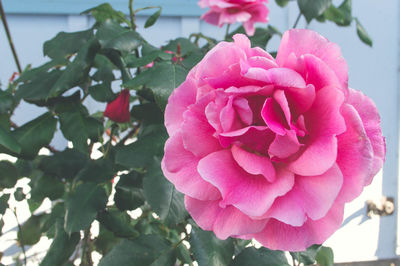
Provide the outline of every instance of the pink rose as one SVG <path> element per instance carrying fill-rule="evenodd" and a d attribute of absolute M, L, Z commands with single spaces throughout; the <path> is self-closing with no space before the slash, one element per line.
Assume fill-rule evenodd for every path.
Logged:
<path fill-rule="evenodd" d="M 203 19 L 207 22 L 214 25 L 218 25 L 220 27 L 225 24 L 232 24 L 238 22 L 243 23 L 245 30 L 248 35 L 252 36 L 255 32 L 254 23 L 258 22 L 262 22 L 264 23 L 268 21 L 268 15 L 269 11 L 265 4 L 268 3 L 268 0 L 199 0 L 199 6 L 203 8 L 209 7 L 211 9 L 200 18 Z"/>
<path fill-rule="evenodd" d="M 311 30 L 291 30 L 284 34 L 276 59 L 260 48 L 250 48 L 250 42 L 245 35 L 234 35 L 234 43 L 222 42 L 212 49 L 188 75 L 185 82 L 172 93 L 165 111 L 165 123 L 170 137 L 166 143 L 162 167 L 165 175 L 185 197 L 185 206 L 193 218 L 203 230 L 212 230 L 220 240 L 229 237 L 254 238 L 267 248 L 280 250 L 301 251 L 313 244 L 321 244 L 342 225 L 344 204 L 356 198 L 382 167 L 385 154 L 385 145 L 380 126 L 380 117 L 372 100 L 358 91 L 347 88 L 348 74 L 347 65 L 338 46 Z"/>

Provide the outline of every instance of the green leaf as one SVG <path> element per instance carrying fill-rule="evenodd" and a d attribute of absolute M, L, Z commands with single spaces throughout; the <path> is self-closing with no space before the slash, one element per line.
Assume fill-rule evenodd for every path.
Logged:
<path fill-rule="evenodd" d="M 333 252 L 331 248 L 322 246 L 318 252 L 316 256 L 316 260 L 319 266 L 333 266 L 334 264 L 334 256 Z"/>
<path fill-rule="evenodd" d="M 159 159 L 155 159 L 151 165 L 147 170 L 147 172 L 143 180 L 144 195 L 145 195 L 147 201 L 155 212 L 159 215 L 160 219 L 164 221 L 168 224 L 175 224 L 179 223 L 183 221 L 187 215 L 184 204 L 183 194 L 179 193 L 175 188 L 175 186 L 168 181 L 163 175 L 161 168 L 161 162 Z"/>
<path fill-rule="evenodd" d="M 163 154 L 163 150 L 164 144 L 168 136 L 164 128 L 163 128 L 158 131 L 154 132 L 139 138 L 134 143 L 124 146 L 116 148 L 116 155 L 115 159 L 116 163 L 129 168 L 140 168 L 147 165 L 152 164 L 154 156 L 160 156 Z"/>
<path fill-rule="evenodd" d="M 23 188 L 21 187 L 17 187 L 13 195 L 14 195 L 15 200 L 20 202 L 23 201 L 26 197 L 26 196 L 23 191 Z"/>
<path fill-rule="evenodd" d="M 113 20 L 108 20 L 102 23 L 101 23 L 96 33 L 96 37 L 99 41 L 102 47 L 105 48 L 117 50 L 124 53 L 129 53 L 140 46 L 143 42 L 143 38 L 135 31 L 130 30 L 121 26 Z"/>
<path fill-rule="evenodd" d="M 103 256 L 107 254 L 110 251 L 120 242 L 121 238 L 119 238 L 115 237 L 114 233 L 111 232 L 100 225 L 99 234 L 94 241 L 94 245 L 97 251 L 99 251 Z"/>
<path fill-rule="evenodd" d="M 1 190 L 5 188 L 10 188 L 14 187 L 18 179 L 18 173 L 17 169 L 11 162 L 7 161 L 0 161 L 0 171 L 1 175 L 0 182 L 0 190 Z"/>
<path fill-rule="evenodd" d="M 105 208 L 107 201 L 107 196 L 105 191 L 102 187 L 92 183 L 84 183 L 80 185 L 67 197 L 66 202 L 65 229 L 67 233 L 77 232 L 88 228 L 95 218 L 97 214 L 97 212 Z"/>
<path fill-rule="evenodd" d="M 40 266 L 48 266 L 61 265 L 66 262 L 75 250 L 76 245 L 80 242 L 80 236 L 79 232 L 70 234 L 68 234 L 64 231 L 63 224 L 63 220 L 59 219 L 56 225 L 56 232 L 55 237 L 46 255 L 40 264 Z"/>
<path fill-rule="evenodd" d="M 270 250 L 266 248 L 262 247 L 258 249 L 254 247 L 248 247 L 241 252 L 238 256 L 236 256 L 231 266 L 240 266 L 244 265 L 249 266 L 257 266 L 261 265 L 266 266 L 285 266 L 285 265 L 289 266 L 285 255 L 283 251 L 278 251 Z"/>
<path fill-rule="evenodd" d="M 365 43 L 366 44 L 371 47 L 373 46 L 373 42 L 371 38 L 365 29 L 361 24 L 357 17 L 356 19 L 355 17 L 357 33 L 361 41 Z"/>
<path fill-rule="evenodd" d="M 93 29 L 88 30 L 69 33 L 63 32 L 58 33 L 54 38 L 50 40 L 45 42 L 43 46 L 43 54 L 48 56 L 53 59 L 62 57 L 64 58 L 72 55 L 78 51 L 93 35 Z"/>
<path fill-rule="evenodd" d="M 80 14 L 90 14 L 94 17 L 97 22 L 103 22 L 107 20 L 113 20 L 120 23 L 125 23 L 130 26 L 130 23 L 126 18 L 124 13 L 120 11 L 114 10 L 110 4 L 106 3 L 103 4 L 100 4 L 100 5 L 90 9 L 84 11 Z"/>
<path fill-rule="evenodd" d="M 61 95 L 62 93 L 83 83 L 87 80 L 89 71 L 93 63 L 96 54 L 100 48 L 100 44 L 96 39 L 92 38 L 91 40 L 86 42 L 79 50 L 76 56 L 70 64 L 68 64 L 66 68 L 62 73 L 55 83 L 51 88 L 49 94 L 48 92 L 48 97 L 53 97 Z"/>
<path fill-rule="evenodd" d="M 11 132 L 7 131 L 0 126 L 0 145 L 9 150 L 17 154 L 21 152 L 21 146 L 16 140 L 13 136 Z"/>
<path fill-rule="evenodd" d="M 166 62 L 161 63 L 157 64 L 148 70 L 141 73 L 134 78 L 123 85 L 124 87 L 131 88 L 136 88 L 139 86 L 145 85 L 150 88 L 153 92 L 157 103 L 163 111 L 167 103 L 169 97 L 173 90 L 179 86 L 186 78 L 187 72 L 183 67 L 179 65 Z"/>
<path fill-rule="evenodd" d="M 173 253 L 169 252 L 170 246 L 169 242 L 157 235 L 143 235 L 134 240 L 125 240 L 118 244 L 105 256 L 100 260 L 99 266 L 131 265 L 152 265 L 173 266 L 175 262 L 175 257 Z"/>
<path fill-rule="evenodd" d="M 41 231 L 46 234 L 46 236 L 50 238 L 54 238 L 56 233 L 57 228 L 57 222 L 59 221 L 63 223 L 65 215 L 65 204 L 62 202 L 57 202 L 52 208 L 50 213 L 45 216 L 41 224 Z"/>
<path fill-rule="evenodd" d="M 163 124 L 164 120 L 164 116 L 161 110 L 155 103 L 149 102 L 150 103 L 145 103 L 138 105 L 133 106 L 131 110 L 131 114 L 135 119 L 139 120 L 146 125 L 157 124 Z"/>
<path fill-rule="evenodd" d="M 270 25 L 266 28 L 256 28 L 255 34 L 254 35 L 249 37 L 250 41 L 251 41 L 252 47 L 260 47 L 264 49 L 265 49 L 270 39 L 275 35 L 283 35 L 276 28 Z M 240 33 L 242 34 L 246 34 L 245 30 L 243 26 L 241 26 L 234 31 L 229 34 L 228 39 L 228 40 L 233 41 L 232 37 L 236 34 Z"/>
<path fill-rule="evenodd" d="M 101 224 L 110 231 L 114 233 L 116 237 L 129 238 L 134 238 L 140 236 L 139 232 L 134 229 L 134 224 L 132 218 L 125 212 L 121 212 L 117 210 L 111 210 L 107 211 L 103 211 L 98 214 L 98 219 Z"/>
<path fill-rule="evenodd" d="M 20 155 L 25 158 L 32 159 L 36 156 L 39 150 L 50 143 L 56 130 L 57 120 L 53 117 L 51 113 L 48 112 L 14 130 L 13 133 L 14 138 L 18 141 L 22 148 Z"/>
<path fill-rule="evenodd" d="M 332 5 L 327 9 L 326 9 L 323 15 L 324 18 L 331 21 L 336 23 L 342 25 L 345 23 L 345 16 L 342 11 L 337 8 L 333 5 Z"/>
<path fill-rule="evenodd" d="M 299 8 L 301 12 L 305 17 L 308 23 L 310 23 L 312 19 L 316 18 L 323 14 L 327 8 L 331 5 L 332 1 L 333 0 L 297 0 Z"/>
<path fill-rule="evenodd" d="M 104 159 L 99 159 L 97 160 L 92 160 L 88 161 L 87 165 L 77 174 L 76 178 L 77 180 L 81 180 L 85 182 L 101 183 L 103 182 L 110 181 L 114 176 L 114 172 L 113 165 L 110 160 Z"/>
<path fill-rule="evenodd" d="M 92 75 L 92 79 L 96 81 L 103 81 L 103 83 L 107 83 L 108 84 L 115 80 L 115 77 L 113 72 L 116 68 L 116 67 L 106 56 L 99 54 L 95 55 L 94 66 L 98 70 Z"/>
<path fill-rule="evenodd" d="M 115 38 L 108 41 L 108 42 L 104 43 L 103 48 L 114 49 L 124 53 L 130 53 L 140 46 L 141 45 L 143 40 L 141 36 L 135 31 L 128 31 L 123 33 Z"/>
<path fill-rule="evenodd" d="M 8 194 L 2 194 L 4 195 L 0 196 L 0 214 L 3 215 L 8 207 L 8 201 L 10 197 L 10 195 Z"/>
<path fill-rule="evenodd" d="M 320 249 L 321 247 L 321 245 L 313 245 L 306 249 L 306 251 L 302 252 L 290 252 L 290 255 L 298 261 L 305 264 L 306 265 L 314 264 L 315 260 L 315 257 L 317 253 Z"/>
<path fill-rule="evenodd" d="M 4 114 L 8 113 L 8 111 L 12 110 L 15 104 L 14 98 L 13 98 L 12 94 L 6 91 L 4 91 L 0 90 L 0 114 Z"/>
<path fill-rule="evenodd" d="M 82 153 L 75 149 L 65 149 L 65 150 L 57 153 L 52 156 L 47 156 L 42 158 L 39 164 L 39 169 L 45 173 L 51 176 L 55 176 L 61 179 L 72 180 L 77 174 L 86 164 L 89 159 L 88 156 Z"/>
<path fill-rule="evenodd" d="M 112 91 L 110 84 L 100 83 L 102 84 L 99 84 L 89 87 L 89 93 L 92 97 L 94 99 L 97 101 L 102 102 L 110 102 L 115 99 L 117 95 Z"/>
<path fill-rule="evenodd" d="M 49 72 L 41 72 L 36 75 L 30 82 L 20 85 L 17 90 L 15 96 L 18 100 L 23 99 L 28 102 L 32 102 L 35 103 L 36 101 L 45 100 L 48 98 L 48 95 L 52 87 L 62 75 L 63 73 L 60 69 L 55 69 Z"/>
<path fill-rule="evenodd" d="M 150 27 L 155 24 L 156 20 L 157 21 L 161 14 L 161 7 L 158 7 L 159 9 L 147 19 L 145 23 L 144 28 L 146 28 Z"/>
<path fill-rule="evenodd" d="M 59 68 L 68 64 L 69 60 L 63 57 L 59 58 L 58 57 L 38 67 L 30 69 L 24 70 L 21 75 L 16 81 L 17 83 L 31 81 L 35 79 L 39 76 L 44 74 L 50 70 L 51 69 L 55 68 Z"/>
<path fill-rule="evenodd" d="M 102 136 L 104 128 L 102 122 L 94 118 L 89 116 L 87 109 L 81 104 L 76 104 L 72 105 L 70 104 L 68 105 L 60 105 L 56 107 L 56 112 L 58 113 L 60 120 L 60 128 L 65 138 L 71 141 L 76 149 L 84 153 L 88 153 L 88 145 L 87 140 L 90 139 L 96 141 Z"/>
<path fill-rule="evenodd" d="M 128 210 L 133 210 L 139 207 L 144 204 L 144 197 L 142 187 L 142 175 L 135 171 L 133 171 L 128 174 L 120 176 L 120 179 L 115 187 L 116 191 L 114 197 L 115 204 L 119 210 L 123 211 Z"/>
<path fill-rule="evenodd" d="M 25 245 L 33 245 L 37 243 L 40 239 L 41 235 L 41 219 L 43 218 L 44 214 L 41 215 L 33 215 L 21 226 L 21 230 L 20 231 L 19 230 L 17 235 L 19 243 Z"/>
<path fill-rule="evenodd" d="M 64 185 L 60 180 L 46 175 L 42 173 L 40 173 L 35 179 L 31 179 L 30 185 L 31 189 L 31 199 L 39 203 L 41 203 L 42 202 L 44 198 L 48 197 L 50 200 L 54 200 L 58 199 L 62 197 L 64 193 Z"/>
<path fill-rule="evenodd" d="M 275 0 L 275 1 L 280 7 L 284 7 L 288 4 L 289 0 Z"/>
<path fill-rule="evenodd" d="M 136 55 L 132 54 L 127 55 L 125 58 L 125 60 L 127 67 L 131 68 L 135 68 L 144 66 L 152 62 L 159 57 L 160 53 L 164 53 L 161 51 L 159 49 L 148 54 L 138 58 Z"/>
<path fill-rule="evenodd" d="M 162 47 L 162 50 L 165 51 L 169 51 L 175 53 L 175 54 L 178 53 L 178 46 L 180 46 L 180 54 L 181 56 L 185 56 L 191 52 L 200 50 L 197 46 L 188 39 L 186 38 L 178 38 L 174 40 L 172 40 L 166 45 Z"/>
<path fill-rule="evenodd" d="M 344 19 L 343 23 L 336 23 L 341 26 L 346 26 L 350 25 L 353 19 L 352 14 L 352 0 L 344 0 L 340 6 L 338 8 L 342 13 L 344 15 Z"/>
<path fill-rule="evenodd" d="M 199 266 L 220 265 L 230 265 L 234 251 L 233 239 L 221 240 L 217 239 L 213 232 L 208 231 L 204 231 L 196 226 L 192 226 L 192 228 L 190 240 L 190 244 L 194 253 L 194 259 L 198 262 Z"/>

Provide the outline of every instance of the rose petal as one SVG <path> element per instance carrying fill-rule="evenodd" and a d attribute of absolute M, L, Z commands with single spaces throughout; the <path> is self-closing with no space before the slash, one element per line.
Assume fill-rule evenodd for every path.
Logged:
<path fill-rule="evenodd" d="M 274 182 L 276 177 L 274 167 L 268 157 L 262 156 L 252 153 L 246 151 L 242 149 L 235 145 L 233 145 L 231 149 L 233 157 L 238 164 L 248 173 L 254 175 L 262 175 L 270 182 Z"/>
<path fill-rule="evenodd" d="M 209 183 L 202 179 L 197 171 L 197 167 L 199 160 L 190 152 L 184 149 L 182 142 L 182 137 L 179 132 L 168 139 L 165 145 L 165 153 L 162 162 L 162 169 L 166 178 L 175 185 L 178 191 L 195 198 L 203 200 L 209 200 L 221 198 L 219 191 Z"/>
<path fill-rule="evenodd" d="M 257 241 L 259 241 L 264 246 L 270 249 L 277 250 L 299 251 L 303 251 L 313 244 L 321 244 L 341 226 L 343 218 L 344 206 L 340 203 L 335 203 L 325 217 L 316 221 L 309 219 L 305 222 L 303 226 L 294 227 L 271 218 L 262 232 L 253 235 Z"/>
<path fill-rule="evenodd" d="M 314 176 L 323 174 L 327 170 L 332 167 L 336 160 L 337 156 L 337 138 L 334 136 L 328 136 L 324 137 L 320 137 L 316 139 L 310 141 L 309 145 L 305 144 L 306 148 L 302 154 L 296 160 L 292 162 L 288 165 L 288 169 L 299 175 L 306 176 Z"/>
<path fill-rule="evenodd" d="M 224 208 L 219 207 L 218 201 L 202 201 L 185 196 L 185 206 L 192 217 L 200 227 L 204 230 L 214 231 L 217 237 L 221 239 L 225 239 L 231 236 L 247 234 L 260 232 L 264 227 L 268 220 L 253 220 L 232 206 Z"/>
<path fill-rule="evenodd" d="M 293 175 L 287 174 L 279 176 L 277 172 L 277 178 L 275 183 L 269 183 L 264 177 L 251 175 L 242 170 L 237 164 L 229 150 L 222 150 L 211 154 L 201 159 L 198 166 L 198 170 L 202 178 L 206 180 L 218 188 L 222 195 L 223 199 L 220 203 L 221 207 L 233 205 L 244 213 L 251 216 L 261 216 L 266 212 L 273 202 L 275 198 L 288 192 L 293 185 Z"/>
<path fill-rule="evenodd" d="M 370 184 L 373 178 L 382 167 L 385 160 L 385 155 L 386 151 L 385 140 L 382 134 L 382 130 L 380 124 L 380 117 L 377 109 L 373 101 L 369 98 L 360 92 L 352 89 L 349 89 L 349 96 L 346 102 L 353 106 L 359 114 L 364 126 L 367 135 L 371 143 L 373 149 L 374 155 L 374 162 L 370 177 L 368 179 L 365 184 L 366 185 Z"/>
<path fill-rule="evenodd" d="M 275 156 L 279 158 L 287 158 L 295 153 L 299 150 L 302 145 L 299 142 L 297 138 L 296 132 L 293 130 L 287 130 L 285 135 L 281 136 L 282 135 L 276 135 L 274 140 L 269 147 L 268 152 L 271 157 Z"/>
<path fill-rule="evenodd" d="M 223 148 L 227 148 L 234 143 L 242 144 L 251 149 L 258 152 L 262 153 L 266 153 L 268 147 L 274 138 L 274 134 L 267 127 L 263 126 L 252 126 L 233 131 L 219 134 L 219 139 L 220 143 Z"/>
<path fill-rule="evenodd" d="M 271 130 L 277 134 L 282 136 L 286 134 L 286 123 L 284 115 L 281 108 L 280 107 L 272 98 L 267 98 L 261 111 L 261 113 L 262 117 L 267 125 Z"/>
<path fill-rule="evenodd" d="M 313 105 L 305 115 L 307 127 L 310 135 L 314 136 L 333 135 L 337 135 L 343 133 L 346 129 L 346 125 L 344 120 L 340 112 L 340 108 L 344 101 L 344 96 L 342 92 L 334 87 L 330 87 L 328 86 L 318 91 Z"/>
<path fill-rule="evenodd" d="M 187 109 L 188 106 L 195 103 L 196 97 L 196 88 L 193 79 L 188 79 L 181 84 L 178 88 L 174 90 L 168 100 L 168 103 L 165 110 L 165 125 L 170 136 L 175 134 L 178 129 L 183 121 L 183 114 Z"/>
<path fill-rule="evenodd" d="M 241 69 L 246 71 L 241 73 L 244 77 L 255 80 L 264 82 L 268 84 L 273 84 L 280 87 L 286 87 L 305 88 L 306 84 L 304 80 L 300 74 L 291 69 L 285 68 L 273 68 L 266 70 L 261 68 L 255 67 L 248 67 L 244 65 L 241 65 Z"/>
<path fill-rule="evenodd" d="M 374 158 L 373 149 L 370 141 L 366 133 L 361 119 L 354 107 L 346 103 L 342 108 L 342 114 L 346 121 L 347 128 L 346 132 L 338 136 L 338 155 L 337 162 L 344 176 L 344 182 L 340 193 L 339 198 L 345 202 L 348 202 L 360 195 L 365 185 L 368 181 L 371 175 Z"/>
<path fill-rule="evenodd" d="M 284 33 L 277 55 L 277 64 L 283 67 L 286 67 L 286 62 L 292 52 L 298 58 L 302 55 L 310 54 L 316 56 L 328 65 L 336 74 L 343 90 L 347 90 L 348 72 L 348 67 L 346 62 L 342 56 L 340 48 L 337 44 L 328 41 L 328 40 L 312 30 L 298 29 L 293 29 Z"/>

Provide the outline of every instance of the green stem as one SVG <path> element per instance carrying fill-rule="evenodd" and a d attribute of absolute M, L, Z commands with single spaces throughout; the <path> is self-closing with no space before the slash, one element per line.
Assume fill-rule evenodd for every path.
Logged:
<path fill-rule="evenodd" d="M 137 13 L 143 10 L 152 9 L 157 9 L 155 8 L 161 9 L 161 7 L 159 6 L 149 6 L 147 7 L 139 8 L 135 10 L 135 13 Z"/>
<path fill-rule="evenodd" d="M 16 220 L 18 227 L 20 235 L 19 243 L 20 242 L 21 249 L 23 253 L 24 257 L 24 265 L 26 266 L 27 264 L 27 258 L 25 249 L 24 245 L 23 236 L 22 227 L 20 223 L 16 212 L 16 208 L 12 209 L 10 207 L 10 209 L 13 213 L 16 219 Z"/>
<path fill-rule="evenodd" d="M 129 8 L 130 16 L 131 24 L 131 28 L 134 30 L 136 30 L 135 17 L 135 11 L 133 9 L 133 0 L 129 0 Z"/>
<path fill-rule="evenodd" d="M 224 40 L 227 41 L 228 39 L 228 38 L 230 27 L 232 25 L 228 24 L 227 24 Z"/>
<path fill-rule="evenodd" d="M 6 17 L 2 4 L 1 0 L 0 1 L 0 14 L 5 31 L 7 36 L 8 42 L 12 52 L 14 59 L 15 62 L 17 66 L 19 73 L 22 73 L 22 69 L 17 55 L 16 50 L 13 43 L 11 36 L 6 18 Z"/>
<path fill-rule="evenodd" d="M 295 29 L 297 26 L 302 15 L 300 12 L 292 28 Z"/>

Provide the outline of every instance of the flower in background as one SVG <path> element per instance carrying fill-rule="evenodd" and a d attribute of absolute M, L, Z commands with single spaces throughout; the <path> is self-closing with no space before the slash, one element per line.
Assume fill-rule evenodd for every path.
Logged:
<path fill-rule="evenodd" d="M 269 11 L 266 5 L 268 2 L 268 0 L 199 0 L 199 6 L 203 8 L 209 8 L 211 9 L 200 18 L 211 24 L 221 27 L 225 24 L 232 24 L 238 22 L 242 23 L 247 35 L 252 36 L 255 31 L 254 23 L 259 22 L 265 23 L 268 22 L 268 15 Z"/>
<path fill-rule="evenodd" d="M 103 114 L 104 116 L 109 118 L 110 119 L 115 122 L 122 123 L 129 122 L 130 120 L 129 103 L 129 96 L 130 98 L 129 90 L 124 89 L 120 93 L 117 98 L 107 104 L 106 108 Z"/>
<path fill-rule="evenodd" d="M 300 252 L 313 244 L 321 244 L 342 225 L 344 204 L 356 198 L 382 167 L 385 155 L 385 144 L 380 125 L 380 117 L 372 100 L 358 91 L 348 88 L 348 69 L 339 47 L 312 30 L 292 30 L 284 33 L 276 59 L 260 48 L 252 48 L 246 35 L 236 34 L 233 43 L 221 42 L 208 53 L 200 63 L 191 70 L 186 79 L 170 96 L 165 113 L 165 123 L 170 137 L 166 142 L 162 168 L 165 175 L 185 197 L 186 208 L 198 225 L 205 230 L 212 230 L 219 239 L 234 237 L 247 239 L 254 238 L 267 248 Z"/>

